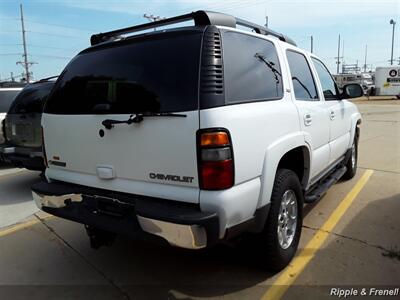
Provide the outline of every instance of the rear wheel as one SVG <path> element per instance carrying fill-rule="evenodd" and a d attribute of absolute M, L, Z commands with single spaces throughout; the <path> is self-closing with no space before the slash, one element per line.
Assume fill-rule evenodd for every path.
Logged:
<path fill-rule="evenodd" d="M 267 268 L 273 271 L 278 271 L 287 266 L 295 254 L 297 249 L 301 233 L 302 223 L 302 217 L 303 195 L 300 183 L 298 177 L 293 171 L 286 169 L 279 169 L 277 172 L 271 198 L 271 205 L 268 218 L 264 230 L 259 237 L 259 250 L 261 250 L 261 254 Z"/>

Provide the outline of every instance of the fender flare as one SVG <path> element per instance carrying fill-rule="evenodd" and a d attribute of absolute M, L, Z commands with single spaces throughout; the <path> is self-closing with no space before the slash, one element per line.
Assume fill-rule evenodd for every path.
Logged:
<path fill-rule="evenodd" d="M 300 147 L 306 147 L 308 154 L 308 159 L 307 174 L 305 174 L 304 179 L 305 182 L 302 182 L 302 185 L 307 184 L 309 180 L 310 168 L 311 163 L 312 159 L 312 153 L 310 146 L 305 140 L 304 132 L 299 131 L 285 135 L 281 137 L 277 140 L 269 145 L 265 152 L 261 176 L 260 179 L 261 185 L 260 194 L 258 202 L 257 207 L 258 208 L 262 207 L 270 203 L 271 196 L 276 173 L 278 165 L 281 159 L 285 154 L 294 149 Z"/>

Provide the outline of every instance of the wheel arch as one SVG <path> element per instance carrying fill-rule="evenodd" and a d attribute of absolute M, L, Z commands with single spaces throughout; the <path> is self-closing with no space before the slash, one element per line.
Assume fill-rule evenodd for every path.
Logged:
<path fill-rule="evenodd" d="M 351 119 L 350 138 L 348 147 L 349 149 L 352 145 L 353 141 L 357 134 L 357 139 L 359 136 L 359 130 L 360 132 L 359 125 L 360 125 L 362 121 L 361 115 L 359 112 L 355 112 L 357 113 L 352 114 Z"/>
<path fill-rule="evenodd" d="M 282 137 L 268 147 L 265 154 L 261 177 L 261 188 L 258 205 L 257 207 L 259 208 L 264 206 L 270 202 L 271 195 L 276 173 L 279 167 L 283 167 L 291 169 L 300 177 L 299 179 L 303 189 L 305 189 L 309 181 L 311 162 L 312 158 L 311 155 L 310 146 L 306 143 L 302 132 L 297 132 Z"/>

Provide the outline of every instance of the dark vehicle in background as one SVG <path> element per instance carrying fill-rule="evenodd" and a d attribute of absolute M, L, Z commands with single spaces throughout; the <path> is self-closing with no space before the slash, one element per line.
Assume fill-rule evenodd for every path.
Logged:
<path fill-rule="evenodd" d="M 0 85 L 0 144 L 4 143 L 4 120 L 9 109 L 14 100 L 18 94 L 22 89 L 22 87 L 1 87 Z"/>
<path fill-rule="evenodd" d="M 41 118 L 44 104 L 55 82 L 52 76 L 28 85 L 20 92 L 14 101 L 9 110 L 4 121 L 4 131 L 5 143 L 0 146 L 0 154 L 4 161 L 18 167 L 26 168 L 32 170 L 43 171 L 45 167 L 43 159 L 42 144 Z"/>

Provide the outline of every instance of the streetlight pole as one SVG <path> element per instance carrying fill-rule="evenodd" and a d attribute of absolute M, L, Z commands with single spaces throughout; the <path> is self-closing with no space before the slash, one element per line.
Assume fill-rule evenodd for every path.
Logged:
<path fill-rule="evenodd" d="M 340 35 L 339 33 L 338 44 L 338 48 L 337 63 L 336 61 L 337 67 L 337 74 L 339 74 L 340 58 Z"/>
<path fill-rule="evenodd" d="M 311 46 L 311 53 L 313 53 L 313 37 L 311 34 L 310 38 Z"/>
<path fill-rule="evenodd" d="M 392 40 L 391 55 L 390 64 L 393 65 L 393 59 L 394 43 L 394 35 L 396 22 L 392 19 L 391 18 L 390 23 L 392 26 L 393 24 L 392 33 Z"/>

